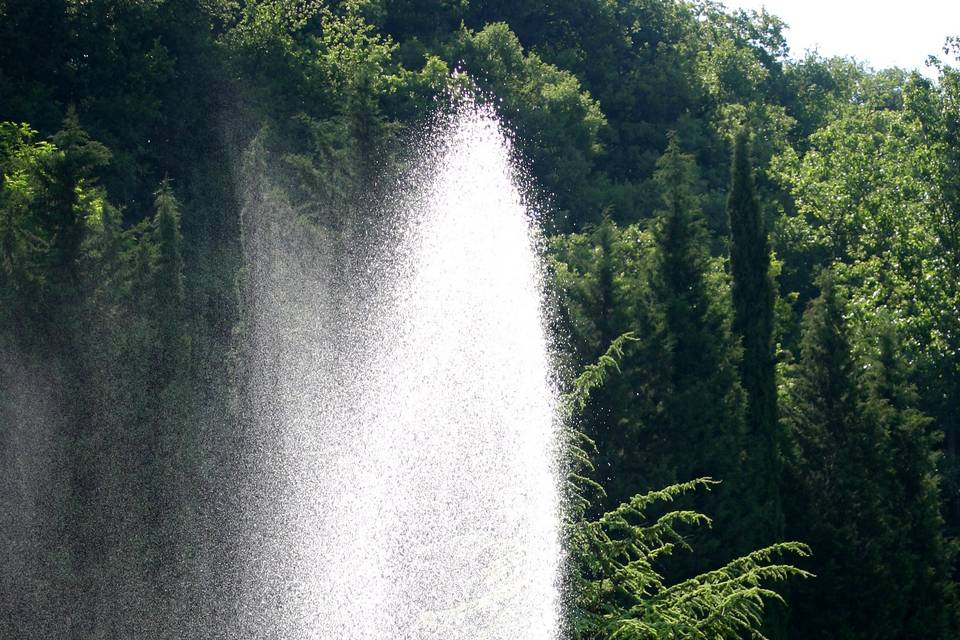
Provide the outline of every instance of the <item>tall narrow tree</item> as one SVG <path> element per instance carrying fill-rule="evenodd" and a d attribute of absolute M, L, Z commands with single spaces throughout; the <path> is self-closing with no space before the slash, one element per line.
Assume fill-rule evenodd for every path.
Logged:
<path fill-rule="evenodd" d="M 158 364 L 160 376 L 165 379 L 171 377 L 183 351 L 184 284 L 183 273 L 184 268 L 180 222 L 179 205 L 173 193 L 169 180 L 164 179 L 155 195 L 155 224 L 157 255 L 154 276 L 154 286 L 159 338 L 159 349 Z"/>
<path fill-rule="evenodd" d="M 194 396 L 190 387 L 189 358 L 190 341 L 185 308 L 183 241 L 180 229 L 180 208 L 169 179 L 164 179 L 155 193 L 155 210 L 152 239 L 153 250 L 144 257 L 154 259 L 150 285 L 151 299 L 146 302 L 147 310 L 151 312 L 156 341 L 153 346 L 152 395 L 142 406 L 143 446 L 141 450 L 146 479 L 144 491 L 146 522 L 154 551 L 150 558 L 151 581 L 163 585 L 166 575 L 175 570 L 178 560 L 162 541 L 182 530 L 183 513 L 191 508 L 189 495 L 177 494 L 177 476 L 191 473 L 190 454 L 196 433 L 191 416 L 191 406 Z"/>
<path fill-rule="evenodd" d="M 693 189 L 696 182 L 696 167 L 692 157 L 681 152 L 676 139 L 672 139 L 658 163 L 657 179 L 663 195 L 663 206 L 658 213 L 650 285 L 653 324 L 650 338 L 659 343 L 656 367 L 661 368 L 657 405 L 663 409 L 656 421 L 667 430 L 661 435 L 678 480 L 708 475 L 726 481 L 734 474 L 739 458 L 739 440 L 743 422 L 743 392 L 737 376 L 737 345 L 731 334 L 729 309 L 723 302 L 715 272 L 711 267 L 706 229 L 698 198 Z M 719 529 L 729 531 L 725 525 L 741 519 L 739 500 L 732 493 L 733 483 L 722 485 L 713 504 L 715 511 L 723 520 Z M 740 543 L 733 537 L 708 550 L 709 561 L 723 561 L 740 550 Z"/>
<path fill-rule="evenodd" d="M 779 485 L 780 481 L 779 435 L 775 363 L 773 348 L 775 285 L 770 272 L 770 246 L 765 221 L 755 192 L 750 155 L 749 131 L 744 127 L 736 137 L 732 161 L 731 182 L 727 205 L 728 218 L 731 237 L 730 264 L 732 279 L 733 331 L 742 341 L 743 355 L 740 366 L 741 379 L 747 398 L 744 445 L 745 453 L 741 477 L 749 482 L 741 494 L 744 500 L 749 500 L 751 511 L 743 529 L 748 546 L 767 545 L 783 538 L 783 515 Z"/>

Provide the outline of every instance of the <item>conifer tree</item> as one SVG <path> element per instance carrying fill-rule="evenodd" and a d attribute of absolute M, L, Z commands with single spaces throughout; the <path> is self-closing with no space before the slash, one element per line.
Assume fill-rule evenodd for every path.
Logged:
<path fill-rule="evenodd" d="M 184 268 L 180 222 L 179 205 L 173 193 L 169 180 L 164 179 L 155 195 L 155 225 L 157 253 L 154 275 L 154 286 L 159 338 L 159 370 L 162 376 L 169 377 L 173 372 L 183 348 L 183 342 Z"/>
<path fill-rule="evenodd" d="M 566 429 L 571 456 L 565 489 L 571 506 L 563 521 L 570 554 L 572 597 L 567 608 L 570 635 L 577 640 L 684 638 L 707 638 L 722 640 L 759 636 L 769 601 L 783 602 L 775 584 L 796 577 L 811 577 L 783 560 L 787 558 L 806 557 L 810 550 L 803 544 L 783 542 L 749 552 L 721 566 L 670 585 L 660 566 L 678 550 L 690 551 L 685 528 L 711 522 L 705 515 L 690 510 L 671 510 L 653 519 L 650 512 L 659 512 L 696 489 L 708 488 L 717 482 L 701 478 L 633 496 L 595 518 L 587 518 L 592 499 L 604 497 L 605 488 L 590 478 L 596 471 L 591 454 L 597 453 L 593 440 L 574 428 Z M 589 398 L 620 374 L 626 346 L 637 339 L 628 332 L 615 339 L 595 363 L 587 365 L 561 404 L 566 420 L 587 409 Z"/>
<path fill-rule="evenodd" d="M 614 275 L 615 269 L 613 251 L 614 239 L 617 232 L 616 226 L 608 216 L 604 216 L 596 231 L 596 240 L 599 250 L 598 279 L 597 283 L 598 303 L 597 313 L 599 321 L 599 329 L 601 345 L 609 344 L 615 339 L 614 316 Z"/>
<path fill-rule="evenodd" d="M 828 271 L 820 279 L 821 295 L 810 303 L 804 316 L 800 360 L 790 387 L 785 415 L 791 446 L 786 463 L 788 534 L 811 545 L 813 556 L 809 569 L 818 576 L 814 584 L 801 584 L 790 619 L 793 637 L 868 638 L 898 637 L 888 634 L 894 623 L 888 603 L 898 597 L 888 554 L 891 550 L 884 538 L 893 526 L 885 507 L 885 457 L 888 447 L 881 424 L 862 414 L 864 400 L 845 319 L 846 308 Z"/>
<path fill-rule="evenodd" d="M 598 461 L 603 469 L 619 469 L 619 481 L 611 481 L 611 492 L 616 500 L 638 488 L 625 489 L 624 485 L 633 480 L 629 471 L 631 465 L 629 459 L 635 457 L 636 453 L 629 445 L 628 429 L 617 421 L 618 416 L 614 409 L 623 404 L 622 398 L 630 392 L 618 384 L 623 379 L 619 376 L 614 382 L 606 384 L 597 389 L 591 401 L 592 409 L 585 425 L 598 443 Z M 617 267 L 614 255 L 614 246 L 619 231 L 609 218 L 605 217 L 596 228 L 591 239 L 596 245 L 596 280 L 593 288 L 595 296 L 593 314 L 596 320 L 597 350 L 589 355 L 593 358 L 599 358 L 605 349 L 624 328 L 617 325 L 614 274 Z M 603 508 L 602 500 L 595 507 Z"/>
<path fill-rule="evenodd" d="M 741 380 L 747 397 L 745 428 L 745 458 L 741 476 L 749 485 L 743 487 L 742 499 L 752 501 L 745 529 L 750 544 L 769 544 L 782 538 L 783 514 L 779 490 L 780 472 L 776 377 L 773 344 L 775 285 L 770 273 L 770 246 L 765 223 L 755 192 L 750 157 L 749 131 L 744 127 L 736 137 L 732 162 L 731 183 L 727 206 L 731 238 L 730 253 L 730 267 L 732 278 L 733 330 L 742 342 L 743 356 L 740 367 Z"/>
<path fill-rule="evenodd" d="M 661 436 L 669 452 L 669 463 L 677 474 L 673 481 L 705 476 L 726 480 L 734 474 L 739 456 L 739 442 L 743 421 L 743 392 L 737 376 L 737 347 L 732 337 L 728 310 L 724 307 L 711 274 L 707 235 L 698 199 L 693 190 L 696 168 L 691 156 L 681 153 L 676 139 L 672 139 L 658 164 L 657 179 L 663 194 L 663 205 L 655 232 L 655 246 L 650 284 L 653 328 L 651 337 L 660 353 L 652 365 L 663 370 L 661 388 L 656 393 L 663 413 L 656 419 L 665 430 Z M 735 523 L 742 516 L 727 483 L 719 489 L 715 504 L 716 512 Z M 734 537 L 723 541 L 710 560 L 727 559 L 742 549 L 742 543 Z M 722 531 L 732 530 L 724 520 L 718 528 Z"/>
<path fill-rule="evenodd" d="M 95 184 L 94 170 L 108 163 L 112 155 L 105 146 L 91 138 L 81 127 L 75 110 L 71 106 L 68 110 L 61 130 L 51 137 L 57 152 L 49 156 L 43 175 L 45 199 L 41 215 L 43 224 L 51 239 L 47 257 L 48 267 L 55 285 L 75 286 L 77 279 L 76 262 L 80 255 L 85 226 L 83 216 L 78 200 L 78 188 Z"/>
<path fill-rule="evenodd" d="M 155 219 L 158 249 L 157 270 L 157 280 L 159 301 L 163 305 L 182 305 L 184 299 L 182 237 L 179 226 L 180 222 L 179 205 L 173 193 L 169 179 L 164 179 L 155 195 Z"/>
<path fill-rule="evenodd" d="M 155 213 L 151 228 L 140 240 L 135 258 L 139 277 L 144 278 L 149 297 L 142 300 L 140 312 L 150 314 L 150 333 L 156 336 L 155 343 L 145 349 L 154 356 L 150 382 L 155 392 L 141 406 L 143 468 L 147 470 L 144 490 L 145 494 L 146 522 L 153 540 L 158 541 L 176 529 L 173 525 L 177 511 L 184 506 L 176 503 L 171 492 L 171 479 L 178 450 L 183 450 L 186 438 L 191 395 L 188 388 L 189 373 L 185 370 L 188 334 L 185 319 L 184 266 L 179 206 L 169 179 L 163 179 L 155 193 Z M 157 543 L 158 552 L 151 558 L 152 579 L 159 581 L 162 567 L 171 563 L 162 544 Z"/>
<path fill-rule="evenodd" d="M 933 420 L 917 409 L 919 396 L 912 382 L 909 361 L 902 357 L 902 346 L 893 324 L 885 319 L 874 336 L 876 344 L 865 360 L 865 399 L 862 415 L 881 427 L 887 445 L 885 473 L 882 479 L 887 483 L 885 504 L 890 522 L 890 530 L 883 532 L 890 550 L 885 554 L 896 583 L 896 590 L 884 606 L 893 613 L 888 637 L 952 638 L 957 636 L 957 605 L 955 588 L 949 572 L 955 553 L 944 537 L 944 522 L 941 513 L 940 478 L 937 465 L 942 434 L 934 429 Z"/>

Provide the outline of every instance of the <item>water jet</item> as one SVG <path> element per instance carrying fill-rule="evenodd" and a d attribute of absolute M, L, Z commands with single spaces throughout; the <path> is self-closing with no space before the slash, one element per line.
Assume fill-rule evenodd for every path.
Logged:
<path fill-rule="evenodd" d="M 252 421 L 265 450 L 259 455 L 252 501 L 246 512 L 246 574 L 240 602 L 242 635 L 298 638 L 509 639 L 554 639 L 558 631 L 561 562 L 557 395 L 546 316 L 536 220 L 514 163 L 511 139 L 491 108 L 467 103 L 438 118 L 415 146 L 410 169 L 369 220 L 376 229 L 332 250 L 322 233 L 300 246 L 269 222 L 291 213 L 269 198 L 258 197 L 245 248 L 256 310 L 250 313 Z"/>

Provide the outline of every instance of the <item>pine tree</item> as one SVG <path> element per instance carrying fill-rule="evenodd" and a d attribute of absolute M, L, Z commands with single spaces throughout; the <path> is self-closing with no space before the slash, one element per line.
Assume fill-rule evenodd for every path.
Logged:
<path fill-rule="evenodd" d="M 738 349 L 731 333 L 728 309 L 723 304 L 716 280 L 712 278 L 707 235 L 698 199 L 693 192 L 696 168 L 692 157 L 681 153 L 676 139 L 672 139 L 659 162 L 656 177 L 663 194 L 663 207 L 658 215 L 650 286 L 653 324 L 652 339 L 659 354 L 650 364 L 662 370 L 660 389 L 656 393 L 663 413 L 656 419 L 665 430 L 661 437 L 669 452 L 665 462 L 675 470 L 676 478 L 661 480 L 674 481 L 706 476 L 728 481 L 734 474 L 739 458 L 739 443 L 743 422 L 743 393 L 737 374 Z M 714 505 L 715 511 L 730 522 L 738 521 L 743 514 L 728 484 L 720 487 Z M 742 549 L 741 542 L 732 537 L 713 550 L 712 561 L 727 559 Z M 727 520 L 722 520 L 718 529 L 730 531 Z"/>
<path fill-rule="evenodd" d="M 149 332 L 156 336 L 155 343 L 142 349 L 153 356 L 153 367 L 149 383 L 153 392 L 141 405 L 141 446 L 145 521 L 153 553 L 149 560 L 151 580 L 157 584 L 163 584 L 165 574 L 175 570 L 177 558 L 163 541 L 178 532 L 182 513 L 190 509 L 189 497 L 176 493 L 176 477 L 192 471 L 187 462 L 195 427 L 190 421 L 190 411 L 194 400 L 188 363 L 189 335 L 185 311 L 183 240 L 180 230 L 179 204 L 168 179 L 163 179 L 155 193 L 155 213 L 150 230 L 142 237 L 135 255 L 140 276 L 148 279 L 145 285 L 150 295 L 142 301 L 140 312 L 149 314 Z"/>
<path fill-rule="evenodd" d="M 183 241 L 180 230 L 179 205 L 173 193 L 169 180 L 165 178 L 155 194 L 155 242 L 157 249 L 156 266 L 154 272 L 154 291 L 157 315 L 159 342 L 158 362 L 160 374 L 167 382 L 174 373 L 184 348 L 184 328 L 183 324 L 185 295 L 184 288 L 182 245 Z"/>
<path fill-rule="evenodd" d="M 780 477 L 779 434 L 775 362 L 773 348 L 775 286 L 770 271 L 770 246 L 765 223 L 755 192 L 750 157 L 749 131 L 744 127 L 737 135 L 733 154 L 731 182 L 727 208 L 731 236 L 730 267 L 732 276 L 733 332 L 742 340 L 743 352 L 740 373 L 747 400 L 744 444 L 746 453 L 741 475 L 748 485 L 743 486 L 742 499 L 752 501 L 750 516 L 743 522 L 748 545 L 769 544 L 783 537 L 783 513 L 779 489 Z"/>
<path fill-rule="evenodd" d="M 163 305 L 179 306 L 183 304 L 184 296 L 182 245 L 183 241 L 180 229 L 179 205 L 173 193 L 169 179 L 164 179 L 155 195 L 155 220 L 158 246 L 157 273 L 158 301 Z"/>
<path fill-rule="evenodd" d="M 94 170 L 107 164 L 111 157 L 109 150 L 102 144 L 90 138 L 86 131 L 81 128 L 76 111 L 69 107 L 61 129 L 51 139 L 58 151 L 50 156 L 43 175 L 45 199 L 41 220 L 51 239 L 47 255 L 47 261 L 54 286 L 76 287 L 78 274 L 76 263 L 80 255 L 82 242 L 84 237 L 85 223 L 78 199 L 79 188 L 95 184 Z M 61 289 L 57 298 L 69 292 Z"/>
<path fill-rule="evenodd" d="M 887 483 L 885 479 L 888 446 L 881 424 L 862 414 L 864 398 L 845 320 L 846 307 L 827 271 L 820 279 L 821 296 L 811 302 L 803 318 L 801 358 L 793 378 L 784 412 L 791 445 L 787 460 L 787 535 L 810 544 L 814 555 L 808 568 L 819 577 L 811 584 L 800 585 L 790 623 L 794 637 L 867 638 L 897 637 L 888 634 L 893 622 L 889 603 L 899 597 L 887 554 L 891 550 L 883 538 L 893 525 L 884 506 Z"/>

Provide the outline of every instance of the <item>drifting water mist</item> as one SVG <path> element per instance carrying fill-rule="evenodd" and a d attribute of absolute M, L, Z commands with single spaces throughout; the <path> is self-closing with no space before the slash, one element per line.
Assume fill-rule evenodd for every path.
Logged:
<path fill-rule="evenodd" d="M 240 604 L 241 636 L 260 637 L 549 640 L 558 634 L 560 565 L 557 402 L 544 317 L 542 279 L 534 225 L 511 162 L 511 144 L 491 110 L 470 106 L 443 120 L 422 142 L 416 165 L 395 197 L 381 208 L 375 232 L 354 231 L 346 248 L 322 235 L 302 241 L 273 223 L 279 203 L 260 193 L 248 207 L 246 247 L 249 287 L 248 331 L 254 365 L 247 391 L 257 451 L 249 468 L 256 485 L 242 525 L 246 571 Z"/>

